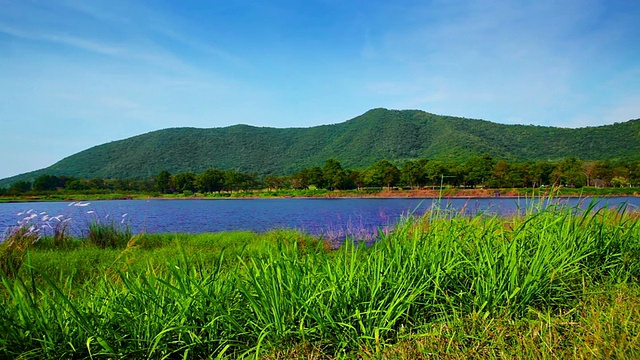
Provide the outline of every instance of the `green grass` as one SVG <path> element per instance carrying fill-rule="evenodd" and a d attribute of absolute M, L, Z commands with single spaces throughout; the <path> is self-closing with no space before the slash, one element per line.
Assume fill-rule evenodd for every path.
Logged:
<path fill-rule="evenodd" d="M 369 197 L 381 193 L 383 189 L 340 190 L 332 191 L 324 189 L 302 189 L 256 190 L 213 193 L 162 194 L 155 192 L 110 192 L 106 190 L 95 193 L 88 191 L 81 192 L 65 191 L 60 193 L 52 192 L 44 194 L 30 194 L 19 196 L 0 196 L 0 203 L 12 202 L 57 201 L 86 201 L 132 199 L 147 199 L 151 198 L 166 199 L 188 199 L 192 198 L 215 199 L 240 198 L 276 198 L 297 197 L 301 198 L 316 197 Z M 612 196 L 639 196 L 640 188 L 636 187 L 614 188 L 598 188 L 594 187 L 572 188 L 552 188 L 548 187 L 543 189 L 521 188 L 509 188 L 499 189 L 503 195 L 509 193 L 529 198 L 532 194 L 540 194 L 551 193 L 555 196 L 607 197 Z M 472 189 L 465 189 L 449 186 L 442 188 L 441 196 L 445 197 L 452 196 L 477 196 Z M 411 192 L 396 190 L 393 195 L 400 196 Z M 438 187 L 427 187 L 426 189 L 438 189 Z"/>
<path fill-rule="evenodd" d="M 554 187 L 552 191 L 555 196 L 589 196 L 596 197 L 619 196 L 638 196 L 640 193 L 640 188 L 636 187 L 606 187 L 604 188 L 592 187 L 572 188 L 564 187 Z M 529 196 L 533 193 L 538 192 L 542 189 L 538 188 L 536 189 L 528 188 L 515 188 L 509 190 L 524 196 Z M 541 191 L 549 190 L 552 188 L 546 188 Z"/>
<path fill-rule="evenodd" d="M 408 218 L 370 247 L 347 240 L 338 250 L 331 250 L 322 240 L 292 231 L 277 231 L 261 234 L 243 232 L 194 235 L 137 235 L 119 246 L 103 248 L 91 242 L 74 240 L 70 246 L 59 248 L 50 240 L 31 246 L 17 275 L 2 277 L 2 306 L 0 312 L 0 357 L 45 358 L 118 358 L 122 357 L 155 358 L 261 357 L 266 358 L 466 358 L 639 357 L 640 233 L 637 213 L 618 210 L 596 210 L 594 204 L 583 211 L 558 206 L 545 209 L 530 208 L 526 215 L 504 218 L 480 215 L 471 218 L 436 210 L 420 218 Z"/>

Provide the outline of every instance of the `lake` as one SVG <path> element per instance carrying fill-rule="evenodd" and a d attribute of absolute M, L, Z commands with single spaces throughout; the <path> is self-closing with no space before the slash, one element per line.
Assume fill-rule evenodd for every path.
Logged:
<path fill-rule="evenodd" d="M 383 199 L 335 198 L 329 199 L 288 198 L 284 199 L 227 199 L 205 200 L 118 200 L 83 202 L 0 203 L 0 235 L 6 233 L 7 229 L 26 217 L 32 217 L 32 222 L 46 230 L 48 225 L 52 225 L 59 221 L 68 221 L 74 234 L 82 234 L 91 221 L 114 222 L 130 226 L 134 233 L 197 233 L 244 230 L 259 232 L 283 228 L 293 228 L 312 234 L 338 239 L 350 234 L 358 237 L 369 238 L 380 229 L 386 229 L 396 224 L 401 217 L 410 214 L 421 215 L 438 204 L 437 199 L 398 198 Z M 460 199 L 442 199 L 438 207 L 449 211 L 471 215 L 481 212 L 509 215 L 529 206 L 532 200 L 523 198 L 494 198 Z M 640 197 L 613 197 L 598 200 L 598 206 L 615 207 L 625 203 L 634 211 L 640 206 Z M 561 198 L 553 200 L 572 206 L 589 204 L 590 198 Z"/>

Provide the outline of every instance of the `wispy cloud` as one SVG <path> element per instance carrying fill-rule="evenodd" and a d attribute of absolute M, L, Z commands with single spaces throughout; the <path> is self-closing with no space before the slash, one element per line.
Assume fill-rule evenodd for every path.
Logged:
<path fill-rule="evenodd" d="M 32 39 L 49 41 L 71 46 L 88 51 L 111 56 L 126 56 L 127 51 L 123 48 L 89 39 L 85 39 L 77 37 L 65 35 L 46 35 L 34 36 Z"/>
<path fill-rule="evenodd" d="M 145 3 L 120 0 L 56 0 L 22 1 L 0 0 L 0 128 L 5 146 L 21 147 L 15 136 L 27 126 L 43 147 L 47 136 L 88 146 L 164 127 L 187 126 L 210 127 L 244 123 L 267 126 L 306 126 L 343 121 L 373 107 L 414 108 L 440 114 L 470 117 L 502 122 L 566 126 L 594 125 L 640 117 L 640 48 L 636 45 L 640 30 L 637 19 L 640 2 L 616 0 L 543 0 L 534 2 L 414 0 L 359 2 L 311 1 L 307 2 L 265 3 L 248 1 L 216 3 L 206 1 Z M 0 151 L 0 177 L 13 175 L 14 158 Z M 60 158 L 75 149 L 47 146 L 46 153 Z"/>

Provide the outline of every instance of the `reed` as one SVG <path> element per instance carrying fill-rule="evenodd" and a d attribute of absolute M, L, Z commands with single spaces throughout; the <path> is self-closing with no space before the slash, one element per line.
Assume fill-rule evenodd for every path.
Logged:
<path fill-rule="evenodd" d="M 8 230 L 8 234 L 4 237 L 3 241 L 0 245 L 0 273 L 10 278 L 15 277 L 23 264 L 26 253 L 38 240 L 41 237 L 33 226 L 24 225 L 20 225 Z"/>
<path fill-rule="evenodd" d="M 119 222 L 107 219 L 102 221 L 96 220 L 93 221 L 88 224 L 86 235 L 87 240 L 101 248 L 123 248 L 131 239 L 133 234 L 129 226 L 123 225 Z"/>

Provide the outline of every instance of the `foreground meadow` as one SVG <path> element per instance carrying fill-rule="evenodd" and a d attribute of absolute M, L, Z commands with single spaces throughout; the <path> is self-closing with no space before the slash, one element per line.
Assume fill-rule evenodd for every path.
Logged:
<path fill-rule="evenodd" d="M 371 247 L 347 238 L 337 250 L 321 239 L 292 231 L 276 231 L 260 234 L 242 232 L 194 235 L 130 235 L 124 228 L 97 225 L 86 239 L 71 239 L 62 228 L 53 236 L 36 239 L 25 229 L 16 229 L 1 246 L 0 357 L 11 358 L 320 358 L 460 359 L 465 358 L 640 358 L 640 231 L 638 214 L 621 208 L 613 210 L 580 209 L 553 206 L 530 210 L 524 215 L 505 218 L 481 215 L 466 217 L 435 209 L 423 216 L 406 218 L 389 234 L 382 233 Z"/>

